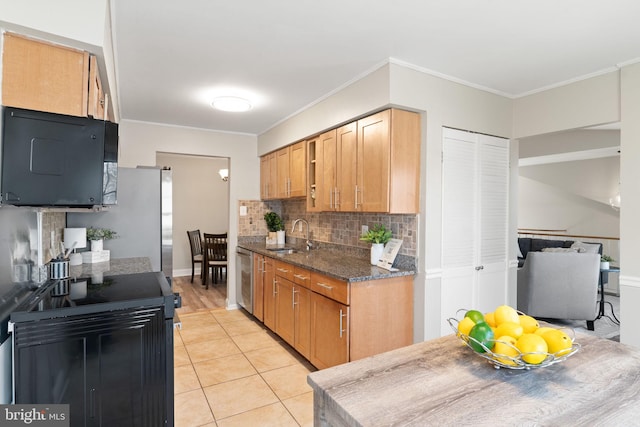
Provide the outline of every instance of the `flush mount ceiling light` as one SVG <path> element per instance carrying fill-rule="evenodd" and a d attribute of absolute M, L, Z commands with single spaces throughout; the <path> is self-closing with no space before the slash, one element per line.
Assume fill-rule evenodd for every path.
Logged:
<path fill-rule="evenodd" d="M 244 112 L 250 110 L 252 107 L 251 103 L 246 99 L 240 97 L 230 96 L 222 96 L 214 99 L 211 104 L 213 108 L 224 111 L 233 112 Z"/>

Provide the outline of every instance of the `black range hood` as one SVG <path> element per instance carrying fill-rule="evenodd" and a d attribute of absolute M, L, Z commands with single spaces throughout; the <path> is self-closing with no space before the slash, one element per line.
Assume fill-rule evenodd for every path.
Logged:
<path fill-rule="evenodd" d="M 1 186 L 2 204 L 20 206 L 61 207 L 91 207 L 116 203 L 118 139 L 118 125 L 107 121 L 8 107 L 3 108 L 2 127 L 2 157 Z"/>

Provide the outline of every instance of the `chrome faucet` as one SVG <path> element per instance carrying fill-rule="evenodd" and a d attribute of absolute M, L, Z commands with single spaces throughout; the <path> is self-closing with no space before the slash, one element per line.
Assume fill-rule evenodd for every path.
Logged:
<path fill-rule="evenodd" d="M 310 242 L 309 237 L 309 226 L 308 221 L 302 218 L 297 219 L 293 221 L 292 234 L 295 230 L 295 228 L 298 223 L 298 222 L 302 222 L 307 225 L 306 226 L 306 250 L 309 251 L 312 247 L 312 242 Z"/>

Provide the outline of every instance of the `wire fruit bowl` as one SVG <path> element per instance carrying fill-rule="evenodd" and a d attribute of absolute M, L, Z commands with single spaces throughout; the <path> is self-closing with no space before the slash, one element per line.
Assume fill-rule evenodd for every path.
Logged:
<path fill-rule="evenodd" d="M 567 331 L 571 332 L 567 334 L 571 337 L 572 343 L 571 348 L 555 353 L 537 352 L 523 353 L 514 346 L 509 343 L 495 339 L 491 342 L 500 342 L 514 349 L 518 353 L 514 356 L 495 353 L 481 342 L 470 336 L 458 332 L 458 323 L 461 321 L 456 318 L 449 318 L 447 321 L 457 337 L 477 355 L 484 358 L 488 361 L 497 369 L 504 368 L 517 370 L 547 367 L 565 360 L 580 350 L 581 345 L 575 341 L 575 332 L 569 328 L 558 328 Z M 529 363 L 524 360 L 524 357 L 529 355 L 544 355 L 545 357 L 540 363 L 536 364 Z M 486 351 L 481 353 L 474 350 L 469 341 Z M 455 314 L 466 313 L 466 309 L 461 309 Z"/>

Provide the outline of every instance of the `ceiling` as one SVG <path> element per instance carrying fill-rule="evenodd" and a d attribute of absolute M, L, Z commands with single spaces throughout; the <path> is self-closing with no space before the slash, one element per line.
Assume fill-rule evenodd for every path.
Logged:
<path fill-rule="evenodd" d="M 430 73 L 513 98 L 612 70 L 640 59 L 640 2 L 633 0 L 604 1 L 600 0 L 455 0 L 397 0 L 393 1 L 346 0 L 189 0 L 165 2 L 154 0 L 111 0 L 116 74 L 121 118 L 258 135 L 332 92 L 390 61 L 412 66 Z M 232 113 L 213 110 L 209 104 L 213 96 L 225 88 L 249 96 L 255 106 L 247 113 Z"/>

